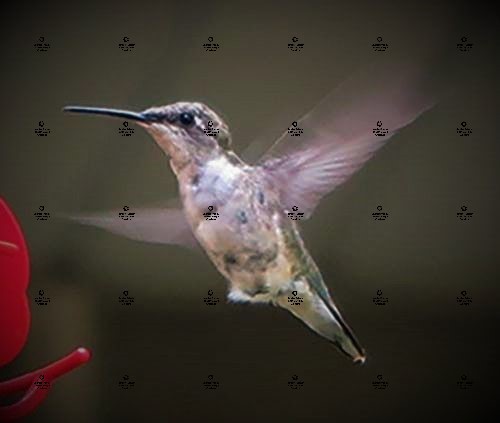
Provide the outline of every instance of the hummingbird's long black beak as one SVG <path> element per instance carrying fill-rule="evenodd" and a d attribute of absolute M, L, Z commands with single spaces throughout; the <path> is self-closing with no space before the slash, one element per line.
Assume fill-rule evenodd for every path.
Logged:
<path fill-rule="evenodd" d="M 104 108 L 94 107 L 71 106 L 67 106 L 63 108 L 64 112 L 82 113 L 89 114 L 94 114 L 108 116 L 112 117 L 123 118 L 146 123 L 152 120 L 148 116 L 140 112 L 135 112 L 124 110 Z"/>

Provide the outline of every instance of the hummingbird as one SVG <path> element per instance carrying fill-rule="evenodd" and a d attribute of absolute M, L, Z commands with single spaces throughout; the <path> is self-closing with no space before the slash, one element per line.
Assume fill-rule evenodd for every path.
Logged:
<path fill-rule="evenodd" d="M 133 111 L 100 107 L 68 106 L 62 109 L 67 112 L 92 114 L 130 120 L 146 130 L 169 160 L 170 166 L 177 179 L 181 206 L 137 210 L 134 222 L 124 222 L 110 213 L 77 217 L 79 223 L 96 226 L 132 239 L 147 242 L 201 247 L 213 264 L 229 283 L 228 300 L 234 302 L 267 303 L 287 310 L 318 334 L 329 341 L 354 362 L 365 363 L 366 353 L 342 316 L 300 234 L 299 222 L 288 217 L 287 211 L 301 209 L 306 219 L 311 217 L 320 200 L 352 176 L 389 138 L 434 105 L 433 95 L 424 91 L 422 73 L 411 67 L 397 67 L 390 72 L 385 67 L 372 67 L 346 80 L 300 120 L 296 121 L 302 130 L 301 136 L 292 136 L 286 131 L 258 161 L 252 164 L 233 151 L 230 129 L 222 116 L 204 103 L 182 101 L 137 112 Z M 219 217 L 215 220 L 205 220 L 204 214 L 208 208 L 217 212 Z M 384 136 L 377 136 L 374 131 L 381 120 L 387 130 Z M 288 300 L 297 295 L 303 300 L 299 303 Z"/>

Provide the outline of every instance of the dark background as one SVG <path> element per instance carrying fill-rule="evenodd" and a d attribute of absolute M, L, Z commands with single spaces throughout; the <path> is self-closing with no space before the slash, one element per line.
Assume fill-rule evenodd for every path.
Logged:
<path fill-rule="evenodd" d="M 134 421 L 256 421 L 469 421 L 486 414 L 498 398 L 498 200 L 498 39 L 495 29 L 500 24 L 494 13 L 469 2 L 413 2 L 347 2 L 232 3 L 179 1 L 116 2 L 77 4 L 41 2 L 3 5 L 1 20 L 2 50 L 0 172 L 0 194 L 8 201 L 21 222 L 30 250 L 32 269 L 30 288 L 32 325 L 27 344 L 15 361 L 0 370 L 0 381 L 38 367 L 84 344 L 94 352 L 92 362 L 58 380 L 44 403 L 27 421 L 75 422 Z M 265 306 L 250 306 L 225 303 L 225 282 L 205 257 L 174 247 L 142 244 L 55 219 L 36 221 L 33 215 L 41 204 L 51 213 L 105 210 L 153 203 L 176 196 L 176 182 L 164 156 L 140 127 L 127 139 L 118 134 L 119 121 L 63 115 L 60 108 L 69 104 L 104 105 L 137 110 L 181 100 L 203 101 L 222 112 L 231 127 L 237 153 L 257 136 L 271 141 L 347 76 L 377 57 L 371 46 L 379 35 L 390 45 L 385 55 L 412 56 L 415 50 L 434 49 L 449 65 L 446 71 L 459 82 L 452 94 L 398 135 L 354 177 L 323 202 L 311 220 L 303 225 L 305 241 L 345 316 L 369 354 L 365 366 L 354 366 L 330 345 L 284 311 Z M 374 222 L 371 214 L 380 203 L 389 214 L 387 222 Z M 286 46 L 294 35 L 306 45 L 301 53 L 291 53 Z M 42 288 L 52 301 L 48 307 L 38 307 L 33 300 Z M 219 389 L 207 392 L 202 385 L 210 373 L 221 383 Z M 135 298 L 135 305 L 124 308 L 117 300 L 125 289 Z M 51 44 L 48 53 L 37 53 L 33 46 L 41 35 Z M 460 53 L 455 46 L 463 35 L 474 45 L 469 53 Z M 135 381 L 135 389 L 124 391 L 117 386 L 125 373 Z M 459 137 L 455 130 L 465 120 L 473 130 L 471 137 Z M 380 288 L 389 300 L 387 306 L 374 306 L 372 299 Z M 210 288 L 221 301 L 213 308 L 202 303 Z M 475 215 L 464 223 L 455 215 L 465 204 Z M 117 47 L 125 35 L 137 44 L 131 53 Z M 220 50 L 209 54 L 201 47 L 212 35 Z M 387 390 L 374 390 L 372 384 L 380 373 L 389 384 Z M 464 289 L 472 299 L 471 306 L 458 306 L 456 299 Z M 305 385 L 295 392 L 286 385 L 296 373 Z M 34 134 L 40 120 L 52 131 L 45 139 Z M 462 374 L 473 382 L 471 390 L 456 388 Z"/>

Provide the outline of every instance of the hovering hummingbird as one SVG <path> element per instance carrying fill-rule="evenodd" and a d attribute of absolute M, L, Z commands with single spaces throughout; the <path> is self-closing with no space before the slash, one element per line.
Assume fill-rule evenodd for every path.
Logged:
<path fill-rule="evenodd" d="M 412 68 L 401 67 L 391 72 L 384 68 L 371 68 L 348 79 L 298 122 L 303 131 L 301 136 L 292 136 L 286 131 L 254 165 L 249 165 L 232 150 L 231 135 L 227 123 L 208 106 L 198 102 L 179 102 L 138 112 L 104 108 L 69 106 L 63 109 L 68 112 L 87 113 L 129 119 L 145 129 L 169 158 L 172 170 L 177 177 L 182 207 L 137 210 L 133 225 L 108 214 L 79 217 L 79 223 L 91 225 L 140 241 L 188 246 L 200 245 L 218 270 L 229 282 L 228 300 L 237 302 L 270 303 L 288 310 L 313 330 L 331 342 L 355 362 L 365 362 L 365 352 L 337 308 L 317 266 L 305 246 L 299 232 L 297 222 L 287 217 L 287 211 L 299 208 L 309 218 L 322 197 L 344 182 L 356 171 L 397 131 L 414 120 L 434 103 L 430 95 L 424 94 L 419 73 Z M 206 220 L 203 215 L 209 207 L 220 215 L 216 220 Z M 388 132 L 383 136 L 376 136 L 374 130 L 380 120 Z M 303 299 L 300 305 L 287 300 L 296 294 Z"/>

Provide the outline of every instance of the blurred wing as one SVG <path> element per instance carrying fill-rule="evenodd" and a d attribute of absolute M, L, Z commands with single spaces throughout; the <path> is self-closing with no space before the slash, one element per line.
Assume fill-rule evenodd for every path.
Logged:
<path fill-rule="evenodd" d="M 132 212 L 136 214 L 129 220 L 124 220 L 119 216 L 125 210 L 119 210 L 83 215 L 63 216 L 84 225 L 94 226 L 133 240 L 150 243 L 179 245 L 193 249 L 197 249 L 198 243 L 194 236 L 190 227 L 181 208 L 130 208 L 127 212 Z"/>
<path fill-rule="evenodd" d="M 424 81 L 418 66 L 406 64 L 392 65 L 374 65 L 348 79 L 329 95 L 309 113 L 300 120 L 296 126 L 304 132 L 299 136 L 293 136 L 287 131 L 257 163 L 266 176 L 278 189 L 283 207 L 288 210 L 295 206 L 309 217 L 323 196 L 329 193 L 355 173 L 383 144 L 401 128 L 412 122 L 422 113 L 436 104 L 428 81 Z M 388 130 L 384 136 L 376 136 L 374 129 Z"/>

